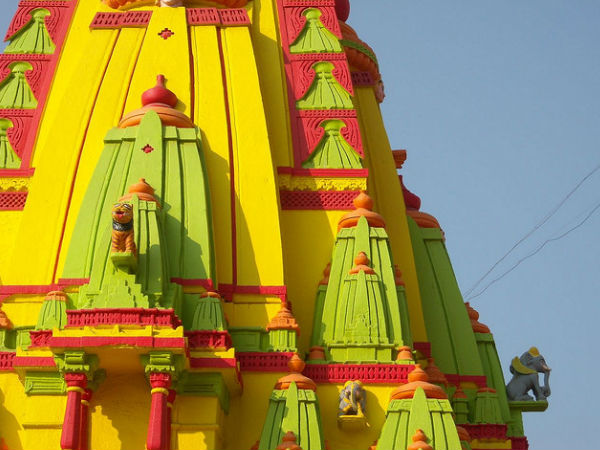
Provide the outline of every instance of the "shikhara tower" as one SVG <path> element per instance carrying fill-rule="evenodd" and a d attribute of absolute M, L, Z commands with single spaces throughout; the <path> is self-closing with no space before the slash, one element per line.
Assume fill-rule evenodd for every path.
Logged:
<path fill-rule="evenodd" d="M 300 448 L 304 450 L 381 449 L 526 449 L 521 411 L 546 408 L 546 402 L 508 402 L 493 337 L 473 309 L 463 303 L 436 218 L 420 211 L 420 199 L 405 188 L 397 173 L 407 157 L 403 150 L 391 150 L 378 106 L 385 96 L 375 53 L 348 24 L 348 0 L 160 0 L 23 0 L 6 35 L 8 45 L 0 60 L 0 274 L 0 447 L 10 449 L 176 450 Z M 366 407 L 358 415 L 338 415 L 339 393 L 344 386 L 366 392 Z M 110 212 L 116 202 L 132 213 L 129 222 Z"/>

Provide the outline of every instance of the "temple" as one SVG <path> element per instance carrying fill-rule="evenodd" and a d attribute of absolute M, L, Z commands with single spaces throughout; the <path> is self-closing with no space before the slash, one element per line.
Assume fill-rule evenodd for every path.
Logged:
<path fill-rule="evenodd" d="M 384 100 L 383 82 L 375 52 L 349 24 L 349 0 L 22 0 L 6 34 L 7 47 L 0 57 L 0 444 L 2 450 L 250 450 L 422 450 L 528 449 L 521 413 L 546 410 L 549 387 L 537 385 L 538 372 L 549 371 L 536 347 L 513 361 L 511 369 L 516 375 L 507 388 L 492 334 L 461 296 L 438 220 L 421 210 L 421 199 L 404 186 L 401 174 L 408 153 L 390 147 L 378 105 Z M 526 393 L 536 383 L 535 400 Z"/>

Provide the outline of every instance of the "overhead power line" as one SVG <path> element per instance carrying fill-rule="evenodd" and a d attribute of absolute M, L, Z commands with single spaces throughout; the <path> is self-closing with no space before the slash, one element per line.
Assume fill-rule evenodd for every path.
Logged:
<path fill-rule="evenodd" d="M 578 223 L 574 226 L 563 233 L 553 238 L 548 239 L 532 252 L 519 260 L 500 276 L 494 279 L 489 283 L 480 291 L 478 293 L 467 298 L 467 300 L 472 300 L 482 295 L 490 287 L 502 279 L 510 273 L 526 260 L 532 257 L 541 251 L 548 243 L 557 241 L 563 238 L 580 227 L 591 218 L 591 217 L 600 207 L 600 202 L 598 202 L 588 214 Z"/>
<path fill-rule="evenodd" d="M 512 246 L 509 250 L 488 269 L 477 281 L 471 288 L 464 292 L 463 297 L 476 298 L 474 297 L 469 297 L 472 292 L 482 283 L 484 279 L 488 277 L 498 265 L 504 261 L 518 246 L 532 235 L 536 231 L 544 225 L 549 219 L 555 215 L 558 211 L 581 186 L 593 175 L 600 169 L 600 164 L 599 164 L 582 178 L 556 206 L 538 223 Z"/>

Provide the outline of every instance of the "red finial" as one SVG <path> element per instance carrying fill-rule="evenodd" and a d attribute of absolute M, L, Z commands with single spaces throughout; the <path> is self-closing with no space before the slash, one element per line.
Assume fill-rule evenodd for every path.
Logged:
<path fill-rule="evenodd" d="M 174 109 L 177 104 L 178 100 L 176 95 L 165 87 L 165 76 L 161 74 L 157 76 L 157 82 L 156 86 L 146 91 L 142 95 L 142 102 L 143 106 L 147 106 L 151 104 L 161 104 L 169 106 Z"/>
<path fill-rule="evenodd" d="M 350 12 L 350 4 L 349 0 L 336 0 L 335 3 L 335 10 L 339 20 L 343 21 L 344 22 L 348 19 Z"/>

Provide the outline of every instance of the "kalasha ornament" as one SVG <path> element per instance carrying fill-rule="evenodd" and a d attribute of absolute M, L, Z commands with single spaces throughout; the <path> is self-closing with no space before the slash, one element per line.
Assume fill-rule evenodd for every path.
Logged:
<path fill-rule="evenodd" d="M 345 22 L 348 18 L 350 13 L 350 1 L 348 0 L 336 0 L 335 3 L 335 8 L 338 19 Z"/>

